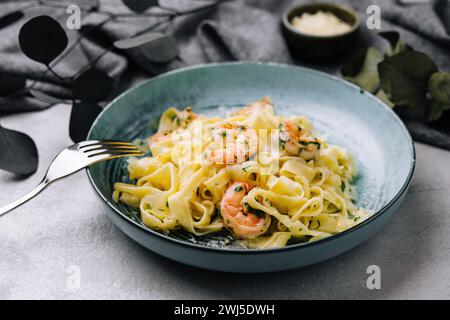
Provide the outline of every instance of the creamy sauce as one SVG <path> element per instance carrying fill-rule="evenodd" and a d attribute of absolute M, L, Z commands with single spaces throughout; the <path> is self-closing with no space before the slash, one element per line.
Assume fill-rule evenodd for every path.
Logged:
<path fill-rule="evenodd" d="M 295 29 L 303 33 L 318 36 L 332 36 L 342 34 L 347 32 L 351 30 L 351 25 L 345 22 L 330 12 L 319 11 L 313 14 L 308 13 L 304 13 L 300 16 L 294 17 L 292 23 Z"/>

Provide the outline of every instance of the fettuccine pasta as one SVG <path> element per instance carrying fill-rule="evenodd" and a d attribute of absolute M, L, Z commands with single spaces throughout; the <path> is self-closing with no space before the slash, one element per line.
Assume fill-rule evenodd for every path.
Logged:
<path fill-rule="evenodd" d="M 135 183 L 115 183 L 113 198 L 139 210 L 143 224 L 151 228 L 168 232 L 180 228 L 198 236 L 226 230 L 241 244 L 248 248 L 273 248 L 286 246 L 290 242 L 304 242 L 318 240 L 341 232 L 364 220 L 371 213 L 354 205 L 355 193 L 350 181 L 356 174 L 355 164 L 345 149 L 330 144 L 313 134 L 311 123 L 305 117 L 299 116 L 284 117 L 275 115 L 271 100 L 266 97 L 224 117 L 209 117 L 195 114 L 190 107 L 180 111 L 171 107 L 162 114 L 158 131 L 147 140 L 152 157 L 130 158 L 128 165 L 129 178 Z"/>

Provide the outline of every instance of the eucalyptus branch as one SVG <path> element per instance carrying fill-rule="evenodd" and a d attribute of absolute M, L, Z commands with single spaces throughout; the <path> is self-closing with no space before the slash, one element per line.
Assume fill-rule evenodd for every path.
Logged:
<path fill-rule="evenodd" d="M 79 70 L 76 74 L 72 76 L 72 80 L 76 78 L 87 70 L 91 67 L 95 66 L 99 60 L 103 57 L 115 47 L 112 44 L 110 47 L 105 49 L 103 52 L 98 55 L 93 59 L 86 65 Z"/>
<path fill-rule="evenodd" d="M 158 13 L 154 12 L 142 13 L 130 13 L 116 14 L 109 12 L 96 9 L 94 12 L 107 16 L 106 19 L 89 29 L 83 31 L 79 31 L 77 38 L 72 42 L 66 50 L 47 66 L 47 69 L 41 72 L 31 84 L 19 91 L 10 94 L 4 97 L 6 98 L 10 98 L 27 93 L 34 88 L 36 84 L 40 81 L 45 74 L 49 72 L 53 74 L 56 78 L 63 82 L 69 81 L 80 75 L 84 71 L 89 68 L 90 64 L 86 65 L 79 71 L 71 77 L 63 77 L 55 72 L 54 67 L 73 51 L 78 44 L 84 39 L 87 34 L 100 28 L 106 24 L 119 18 L 161 17 L 168 19 L 159 22 L 142 30 L 131 36 L 132 38 L 154 30 L 163 25 L 166 24 L 165 33 L 172 26 L 176 18 L 179 17 L 193 14 L 211 9 L 221 4 L 233 0 L 226 0 L 221 2 L 215 2 L 211 4 L 193 9 L 184 11 L 177 11 L 171 8 L 160 6 L 159 7 L 170 12 L 166 13 Z M 19 9 L 23 11 L 37 7 L 42 6 L 58 9 L 66 9 L 68 5 L 48 0 L 38 0 L 36 1 L 32 1 Z M 113 49 L 113 47 L 108 48 L 93 60 L 96 62 Z M 81 8 L 79 9 L 86 13 L 91 13 L 94 11 Z"/>
<path fill-rule="evenodd" d="M 46 69 L 39 74 L 31 84 L 20 90 L 12 93 L 3 98 L 12 98 L 18 95 L 25 94 L 34 88 L 37 83 L 42 79 L 45 74 L 49 72 L 62 82 L 70 81 L 81 74 L 82 72 L 89 68 L 92 64 L 87 65 L 71 77 L 63 77 L 56 73 L 54 67 L 73 51 L 78 44 L 84 39 L 86 35 L 100 28 L 106 24 L 117 19 L 124 18 L 131 18 L 154 17 L 167 18 L 138 32 L 130 37 L 135 37 L 154 30 L 166 24 L 163 32 L 167 32 L 173 25 L 177 17 L 194 14 L 214 8 L 221 4 L 232 0 L 220 1 L 204 6 L 184 11 L 178 11 L 172 8 L 166 7 L 159 5 L 160 8 L 169 12 L 154 12 L 132 13 L 115 13 L 104 11 L 98 9 L 94 10 L 88 10 L 80 6 L 81 12 L 89 13 L 93 12 L 104 15 L 108 18 L 86 30 L 80 31 L 76 39 L 70 44 L 66 50 L 48 65 Z M 32 1 L 18 10 L 25 11 L 37 7 L 47 7 L 57 9 L 67 9 L 67 4 L 49 0 Z M 115 48 L 109 47 L 92 61 L 97 62 L 107 53 Z"/>
<path fill-rule="evenodd" d="M 49 63 L 47 66 L 48 71 L 53 74 L 56 78 L 62 82 L 66 82 L 71 80 L 71 77 L 63 77 L 58 74 L 53 68 L 53 67 L 49 66 L 51 65 Z"/>
<path fill-rule="evenodd" d="M 11 98 L 22 95 L 27 93 L 34 88 L 37 83 L 49 72 L 55 75 L 59 80 L 63 81 L 71 81 L 82 72 L 77 72 L 74 76 L 64 78 L 60 76 L 54 71 L 54 67 L 65 58 L 68 54 L 72 52 L 75 47 L 82 41 L 85 35 L 101 27 L 107 23 L 113 20 L 113 18 L 108 18 L 103 21 L 92 28 L 85 31 L 81 31 L 77 37 L 69 47 L 60 55 L 48 65 L 46 69 L 41 72 L 29 85 L 22 89 L 18 91 L 5 96 L 6 99 Z M 100 55 L 102 56 L 111 50 L 109 49 Z M 85 66 L 82 70 L 86 70 Z"/>
<path fill-rule="evenodd" d="M 195 8 L 193 9 L 180 12 L 179 13 L 178 15 L 188 15 L 197 13 L 211 9 L 216 7 L 219 5 L 224 3 L 234 1 L 232 0 L 225 0 L 221 1 L 218 1 L 206 6 Z"/>
<path fill-rule="evenodd" d="M 11 82 L 12 86 L 7 87 L 8 93 L 1 98 L 11 98 L 31 96 L 50 105 L 72 101 L 72 106 L 69 129 L 69 134 L 73 141 L 77 142 L 85 139 L 90 126 L 101 110 L 100 105 L 109 99 L 116 80 L 100 69 L 95 67 L 100 60 L 109 52 L 140 48 L 142 53 L 149 62 L 161 64 L 168 63 L 176 59 L 180 59 L 178 46 L 169 31 L 173 26 L 177 18 L 210 10 L 221 4 L 232 0 L 219 1 L 192 9 L 181 11 L 158 4 L 159 10 L 146 10 L 158 3 L 154 0 L 148 0 L 149 7 L 138 2 L 122 1 L 132 12 L 116 13 L 103 10 L 95 3 L 89 6 L 79 6 L 80 11 L 86 15 L 97 14 L 104 17 L 102 21 L 81 29 L 70 43 L 66 32 L 58 21 L 47 15 L 36 16 L 25 23 L 20 30 L 19 42 L 22 52 L 29 58 L 44 65 L 45 69 L 26 79 L 25 75 L 14 75 Z M 119 39 L 110 45 L 106 46 L 98 55 L 91 59 L 82 48 L 88 62 L 71 76 L 63 76 L 55 70 L 56 66 L 68 56 L 90 33 L 94 32 L 112 21 L 123 19 L 141 19 L 144 18 L 154 18 L 150 25 L 124 39 Z M 27 156 L 19 158 L 22 162 L 18 161 L 5 163 L 0 162 L 0 168 L 9 171 L 21 174 L 30 174 L 36 170 L 38 157 L 36 147 L 32 139 L 28 136 L 18 131 L 11 135 L 11 131 L 0 126 L 0 137 L 7 135 L 15 142 L 8 146 L 0 143 L 0 149 L 7 153 L 13 153 L 17 150 L 27 150 Z M 35 0 L 27 3 L 20 8 L 1 17 L 5 22 L 2 27 L 9 25 L 23 18 L 25 11 L 38 7 L 48 8 L 66 11 L 70 3 L 51 0 Z M 68 92 L 56 97 L 36 87 L 48 73 L 52 75 Z M 6 76 L 5 84 L 10 79 Z"/>
<path fill-rule="evenodd" d="M 144 34 L 150 31 L 156 30 L 159 27 L 165 24 L 169 23 L 174 19 L 169 19 L 171 20 L 164 20 L 156 23 L 138 32 L 131 36 L 130 36 L 131 38 L 134 37 Z"/>

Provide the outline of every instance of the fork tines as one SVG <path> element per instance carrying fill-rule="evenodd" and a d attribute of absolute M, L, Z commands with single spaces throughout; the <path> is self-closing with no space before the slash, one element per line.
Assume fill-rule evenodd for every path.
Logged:
<path fill-rule="evenodd" d="M 129 142 L 123 141 L 96 140 L 95 140 L 78 143 L 78 148 L 89 157 L 93 157 L 102 155 L 109 156 L 142 156 L 144 153 L 136 146 Z"/>

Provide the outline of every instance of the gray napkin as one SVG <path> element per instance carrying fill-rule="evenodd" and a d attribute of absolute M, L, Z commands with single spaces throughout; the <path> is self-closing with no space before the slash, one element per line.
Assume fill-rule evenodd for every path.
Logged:
<path fill-rule="evenodd" d="M 124 52 L 109 52 L 98 61 L 97 67 L 108 72 L 112 77 L 119 78 L 130 62 L 153 75 L 169 70 L 202 63 L 236 60 L 253 61 L 267 61 L 303 65 L 338 75 L 343 60 L 325 64 L 312 64 L 297 60 L 291 55 L 280 30 L 280 18 L 283 12 L 293 5 L 312 1 L 304 0 L 236 0 L 222 4 L 215 9 L 198 14 L 179 18 L 171 32 L 175 38 L 180 49 L 179 58 L 166 65 L 152 63 L 137 49 Z M 382 30 L 396 30 L 400 32 L 403 39 L 417 50 L 423 51 L 432 57 L 441 70 L 450 70 L 450 0 L 440 0 L 411 5 L 403 5 L 397 0 L 337 0 L 331 1 L 352 6 L 359 12 L 364 21 L 367 16 L 366 10 L 369 5 L 376 4 L 381 7 L 382 19 Z M 17 36 L 20 25 L 30 17 L 41 14 L 47 14 L 63 22 L 67 16 L 62 9 L 37 8 L 27 11 L 27 17 L 18 23 L 0 31 L 0 73 L 25 74 L 30 79 L 39 79 L 39 89 L 61 97 L 68 97 L 68 90 L 53 76 L 49 73 L 42 74 L 45 68 L 25 57 L 18 48 Z M 88 39 L 83 40 L 76 50 L 55 65 L 55 69 L 64 76 L 69 76 L 75 73 L 91 59 L 102 52 L 104 40 L 112 41 L 130 36 L 156 22 L 158 18 L 147 18 L 129 18 L 107 23 Z M 404 118 L 413 136 L 417 140 L 450 150 L 450 121 L 439 124 L 436 128 Z M 41 109 L 47 106 L 31 98 L 7 99 L 0 98 L 0 111 L 10 112 Z M 205 5 L 209 1 L 201 0 L 160 0 L 163 5 L 181 10 Z M 358 46 L 374 45 L 381 46 L 387 45 L 377 36 L 377 32 L 362 28 L 362 33 Z M 119 0 L 101 0 L 100 9 L 111 12 L 130 12 Z M 83 14 L 82 19 L 84 26 L 94 25 L 105 17 L 95 12 Z M 0 3 L 0 13 L 6 13 L 24 5 L 24 2 Z M 77 35 L 76 31 L 68 31 L 70 40 L 74 41 Z"/>

